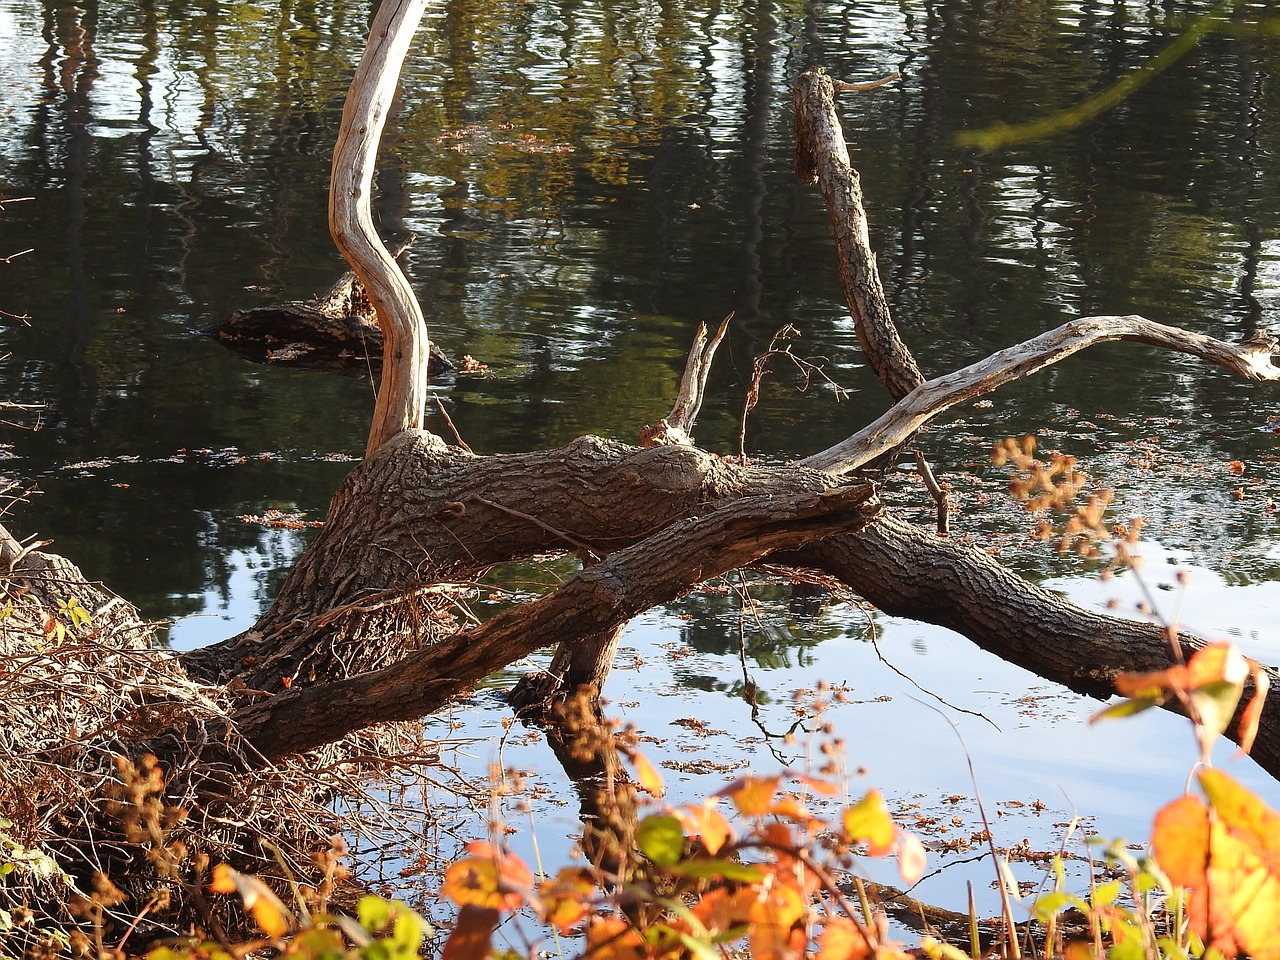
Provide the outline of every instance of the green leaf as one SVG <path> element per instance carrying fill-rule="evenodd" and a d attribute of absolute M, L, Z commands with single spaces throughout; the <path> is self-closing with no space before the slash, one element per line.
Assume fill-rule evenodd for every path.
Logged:
<path fill-rule="evenodd" d="M 1097 886 L 1091 896 L 1091 902 L 1096 906 L 1107 906 L 1114 903 L 1120 892 L 1121 885 L 1119 880 L 1111 880 Z"/>
<path fill-rule="evenodd" d="M 687 933 L 676 931 L 678 938 L 692 956 L 706 960 L 722 960 L 722 955 L 709 944 L 702 940 Z"/>
<path fill-rule="evenodd" d="M 1155 699 L 1128 699 L 1109 706 L 1090 717 L 1088 722 L 1092 723 L 1102 720 L 1123 718 L 1135 715 L 1157 705 L 1159 701 Z"/>
<path fill-rule="evenodd" d="M 638 849 L 647 857 L 657 865 L 668 868 L 679 862 L 683 854 L 685 840 L 680 820 L 671 814 L 654 814 L 645 818 L 638 824 L 636 837 Z"/>
<path fill-rule="evenodd" d="M 380 897 L 372 895 L 366 895 L 359 900 L 357 906 L 357 918 L 364 929 L 372 933 L 380 933 L 389 925 L 393 917 L 394 909 L 391 902 Z"/>
<path fill-rule="evenodd" d="M 716 859 L 699 859 L 671 865 L 669 869 L 676 875 L 700 879 L 722 879 L 753 883 L 761 882 L 767 874 L 759 867 L 730 860 Z"/>

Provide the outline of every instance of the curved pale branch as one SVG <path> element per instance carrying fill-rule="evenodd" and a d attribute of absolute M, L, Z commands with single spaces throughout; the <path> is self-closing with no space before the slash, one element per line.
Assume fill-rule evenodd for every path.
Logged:
<path fill-rule="evenodd" d="M 1269 336 L 1231 344 L 1201 334 L 1160 324 L 1136 315 L 1089 317 L 1075 320 L 946 375 L 921 383 L 878 419 L 840 443 L 799 461 L 798 465 L 839 474 L 851 471 L 907 440 L 920 427 L 952 406 L 985 395 L 1004 385 L 1031 374 L 1098 343 L 1125 340 L 1149 344 L 1200 357 L 1250 380 L 1280 380 L 1280 369 L 1271 362 L 1276 343 Z"/>
<path fill-rule="evenodd" d="M 378 4 L 365 52 L 357 68 L 346 99 L 340 131 L 334 151 L 329 202 L 329 225 L 335 244 L 363 284 L 383 332 L 384 356 L 380 385 L 366 450 L 366 457 L 400 431 L 423 427 L 429 354 L 428 333 L 422 311 L 408 281 L 378 235 L 372 217 L 370 201 L 374 168 L 379 142 L 397 86 L 400 70 L 417 26 L 427 6 L 427 0 L 391 0 Z"/>

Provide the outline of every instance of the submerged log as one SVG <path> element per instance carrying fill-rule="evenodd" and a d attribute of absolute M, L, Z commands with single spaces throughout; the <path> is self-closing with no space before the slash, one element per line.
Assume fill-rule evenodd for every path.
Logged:
<path fill-rule="evenodd" d="M 324 295 L 305 301 L 289 301 L 236 311 L 220 322 L 200 332 L 218 341 L 234 354 L 251 362 L 307 369 L 321 369 L 360 374 L 380 374 L 384 349 L 383 334 L 363 285 L 353 271 L 347 271 Z M 430 342 L 428 376 L 434 379 L 455 366 L 435 343 Z"/>

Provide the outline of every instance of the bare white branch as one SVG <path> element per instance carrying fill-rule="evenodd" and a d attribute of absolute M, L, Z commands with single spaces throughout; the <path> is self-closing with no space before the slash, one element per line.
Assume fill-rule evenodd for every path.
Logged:
<path fill-rule="evenodd" d="M 1088 317 L 1072 321 L 1024 342 L 1000 351 L 976 363 L 917 386 L 881 417 L 840 443 L 800 461 L 799 465 L 839 474 L 850 472 L 908 439 L 920 427 L 952 406 L 984 395 L 1098 343 L 1123 340 L 1140 342 L 1200 357 L 1250 380 L 1280 380 L 1280 369 L 1271 362 L 1276 342 L 1265 336 L 1235 344 L 1154 322 L 1137 315 Z"/>

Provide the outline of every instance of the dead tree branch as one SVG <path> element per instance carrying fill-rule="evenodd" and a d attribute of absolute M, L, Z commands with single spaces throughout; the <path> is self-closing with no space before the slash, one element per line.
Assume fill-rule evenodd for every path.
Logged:
<path fill-rule="evenodd" d="M 458 692 L 497 669 L 565 637 L 584 637 L 612 629 L 651 607 L 674 600 L 700 582 L 754 562 L 774 550 L 798 548 L 811 541 L 860 530 L 879 510 L 871 484 L 787 497 L 755 497 L 735 502 L 709 515 L 678 522 L 584 570 L 547 597 L 509 609 L 476 629 L 449 637 L 388 667 L 332 683 L 285 691 L 264 702 L 242 709 L 235 717 L 238 730 L 269 758 L 306 751 L 348 732 L 378 722 L 419 717 L 445 705 Z M 333 703 L 343 703 L 343 711 L 334 712 Z"/>
<path fill-rule="evenodd" d="M 426 8 L 428 0 L 401 0 L 378 4 L 367 45 L 348 92 L 333 158 L 328 219 L 334 242 L 364 286 L 383 333 L 384 349 L 381 379 L 365 455 L 369 455 L 402 430 L 423 428 L 429 359 L 428 332 L 421 308 L 403 272 L 379 237 L 373 221 L 370 202 L 377 151 L 403 63 L 416 28 Z"/>
<path fill-rule="evenodd" d="M 1004 385 L 1031 374 L 1096 344 L 1113 341 L 1134 341 L 1189 354 L 1211 362 L 1249 380 L 1280 380 L 1280 369 L 1272 363 L 1273 343 L 1264 339 L 1231 344 L 1201 334 L 1156 323 L 1137 315 L 1088 317 L 1069 322 L 1018 345 L 1001 350 L 983 360 L 919 385 L 880 418 L 840 443 L 799 461 L 801 465 L 838 474 L 852 471 L 907 440 L 925 423 L 956 404 L 990 393 Z"/>

